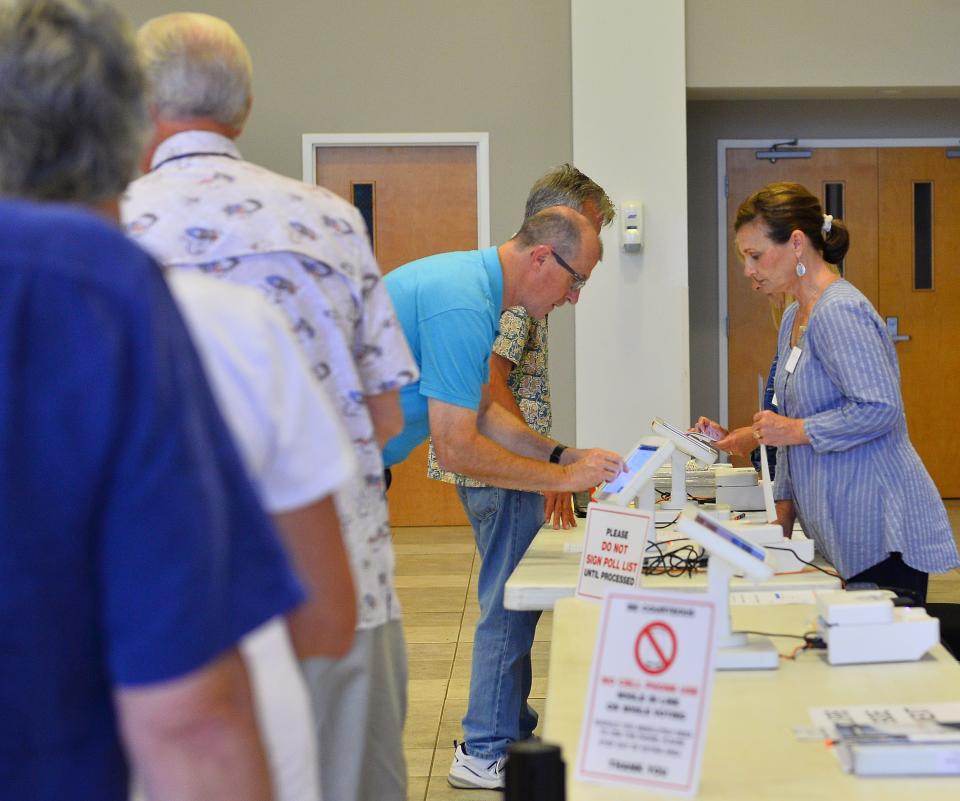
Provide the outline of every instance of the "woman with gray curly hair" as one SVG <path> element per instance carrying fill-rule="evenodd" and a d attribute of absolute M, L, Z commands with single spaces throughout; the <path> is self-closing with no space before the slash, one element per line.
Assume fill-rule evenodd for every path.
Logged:
<path fill-rule="evenodd" d="M 115 209 L 117 200 L 136 173 L 149 132 L 149 120 L 144 94 L 145 82 L 135 47 L 133 31 L 117 11 L 105 3 L 70 0 L 0 4 L 0 193 L 23 198 L 74 202 Z"/>

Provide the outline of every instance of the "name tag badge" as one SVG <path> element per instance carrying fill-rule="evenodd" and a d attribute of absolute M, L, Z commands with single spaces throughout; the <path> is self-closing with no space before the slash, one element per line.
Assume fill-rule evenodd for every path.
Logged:
<path fill-rule="evenodd" d="M 795 345 L 792 349 L 785 366 L 785 369 L 788 374 L 792 374 L 795 370 L 803 350 L 799 347 Z"/>

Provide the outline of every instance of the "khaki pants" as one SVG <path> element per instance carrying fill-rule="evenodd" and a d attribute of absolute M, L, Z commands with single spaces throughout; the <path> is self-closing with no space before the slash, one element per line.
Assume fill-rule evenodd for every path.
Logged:
<path fill-rule="evenodd" d="M 406 771 L 402 738 L 407 702 L 407 661 L 401 621 L 397 620 L 368 630 L 357 630 L 351 651 L 342 659 L 313 658 L 302 663 L 316 718 L 321 794 L 322 801 L 406 801 Z"/>

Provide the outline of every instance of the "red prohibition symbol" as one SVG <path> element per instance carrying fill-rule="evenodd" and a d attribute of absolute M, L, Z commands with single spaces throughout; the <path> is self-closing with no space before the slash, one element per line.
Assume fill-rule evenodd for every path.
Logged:
<path fill-rule="evenodd" d="M 677 641 L 675 633 L 671 627 L 662 621 L 655 621 L 644 627 L 638 635 L 635 642 L 634 653 L 638 665 L 646 674 L 657 675 L 663 673 L 672 665 L 676 658 L 677 652 Z"/>

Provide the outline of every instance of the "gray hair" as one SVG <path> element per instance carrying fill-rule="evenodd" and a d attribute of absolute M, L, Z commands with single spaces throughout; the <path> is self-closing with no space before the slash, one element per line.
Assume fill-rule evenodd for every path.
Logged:
<path fill-rule="evenodd" d="M 526 218 L 522 226 L 513 239 L 522 248 L 543 244 L 547 244 L 568 260 L 576 258 L 580 251 L 581 243 L 581 232 L 574 215 L 564 214 L 555 208 L 549 208 Z"/>
<path fill-rule="evenodd" d="M 252 63 L 248 50 L 234 29 L 224 20 L 204 14 L 178 13 L 166 15 L 150 20 L 141 27 L 137 37 L 147 75 L 149 104 L 153 114 L 161 119 L 180 120 L 207 118 L 234 129 L 241 129 L 247 117 L 252 96 Z"/>
<path fill-rule="evenodd" d="M 143 96 L 144 81 L 130 27 L 117 11 L 100 0 L 18 0 L 0 3 L 0 193 L 40 200 L 61 200 L 93 205 L 119 196 L 136 173 L 150 127 Z"/>
<path fill-rule="evenodd" d="M 602 220 L 602 225 L 607 225 L 614 219 L 615 211 L 614 205 L 602 187 L 571 164 L 566 163 L 551 170 L 539 179 L 530 190 L 525 206 L 525 217 L 529 217 L 547 208 L 554 206 L 566 206 L 582 213 L 584 203 L 591 201 L 596 205 Z"/>

